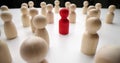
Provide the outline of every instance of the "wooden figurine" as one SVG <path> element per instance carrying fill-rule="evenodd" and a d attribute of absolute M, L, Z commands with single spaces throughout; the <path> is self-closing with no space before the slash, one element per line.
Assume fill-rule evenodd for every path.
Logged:
<path fill-rule="evenodd" d="M 106 18 L 106 23 L 108 24 L 112 24 L 113 22 L 114 16 L 114 12 L 116 8 L 116 6 L 114 5 L 110 5 L 108 9 L 108 12 Z"/>
<path fill-rule="evenodd" d="M 96 5 L 95 6 L 98 11 L 98 17 L 100 18 L 102 5 L 101 3 L 96 3 Z"/>
<path fill-rule="evenodd" d="M 29 1 L 28 4 L 29 8 L 33 8 L 34 6 L 34 2 L 33 1 Z"/>
<path fill-rule="evenodd" d="M 53 7 L 53 5 L 52 4 L 48 4 L 47 7 L 48 12 L 47 13 L 47 17 L 46 15 L 47 19 L 47 20 L 49 24 L 53 24 L 54 22 L 54 15 L 52 11 Z"/>
<path fill-rule="evenodd" d="M 83 6 L 82 14 L 83 12 L 83 14 L 87 14 L 87 11 L 89 3 L 88 1 L 84 1 Z"/>
<path fill-rule="evenodd" d="M 28 63 L 48 63 L 45 59 L 46 54 L 47 56 L 48 49 L 48 45 L 45 40 L 39 37 L 33 36 L 31 37 L 30 37 L 24 40 L 20 48 L 20 53 L 22 58 Z"/>
<path fill-rule="evenodd" d="M 12 21 L 12 17 L 11 13 L 7 11 L 3 11 L 1 14 L 1 18 L 4 22 L 4 31 L 7 38 L 8 39 L 12 39 L 17 37 L 17 31 L 15 26 L 13 22 Z"/>
<path fill-rule="evenodd" d="M 96 50 L 98 44 L 99 36 L 97 33 L 93 34 L 91 34 L 88 32 L 84 32 L 82 40 L 82 44 L 81 49 L 82 53 L 84 53 L 86 55 L 90 55 L 91 56 L 95 54 Z"/>
<path fill-rule="evenodd" d="M 45 27 L 47 24 L 47 20 L 45 16 L 40 15 L 36 15 L 33 19 L 33 25 L 35 26 L 36 30 L 35 31 L 35 35 L 40 37 L 46 40 L 47 44 L 49 44 L 49 36 L 46 28 Z"/>
<path fill-rule="evenodd" d="M 21 7 L 22 17 L 22 21 L 23 27 L 29 27 L 30 23 L 30 19 L 28 13 L 29 13 L 28 8 L 29 7 L 23 6 Z"/>
<path fill-rule="evenodd" d="M 4 43 L 1 39 L 0 41 L 0 63 L 12 63 L 12 57 L 11 57 L 9 49 L 5 41 Z"/>
<path fill-rule="evenodd" d="M 9 10 L 8 6 L 4 5 L 1 6 L 1 11 L 8 11 Z"/>
<path fill-rule="evenodd" d="M 76 5 L 75 4 L 71 4 L 69 8 L 70 9 L 69 18 L 70 23 L 76 23 L 76 14 L 75 9 L 76 11 Z"/>
<path fill-rule="evenodd" d="M 98 36 L 97 32 L 100 28 L 101 26 L 101 22 L 99 18 L 95 17 L 92 17 L 88 18 L 88 19 L 86 23 L 86 33 L 85 31 L 83 35 L 81 49 L 82 53 L 87 54 L 85 55 L 90 55 L 90 56 L 95 54 L 97 47 L 99 39 L 99 34 Z"/>
<path fill-rule="evenodd" d="M 28 4 L 27 3 L 23 3 L 22 2 L 21 7 L 24 6 L 28 8 Z"/>
<path fill-rule="evenodd" d="M 96 9 L 92 9 L 88 11 L 87 15 L 86 20 L 91 17 L 98 17 L 99 19 L 98 10 Z"/>
<path fill-rule="evenodd" d="M 120 63 L 120 46 L 112 45 L 108 45 L 110 46 L 105 46 L 99 49 L 95 56 L 95 63 Z"/>
<path fill-rule="evenodd" d="M 102 4 L 100 3 L 96 3 L 95 6 L 96 9 L 101 9 L 102 8 Z"/>
<path fill-rule="evenodd" d="M 95 6 L 92 5 L 88 7 L 87 12 L 88 14 L 89 10 L 94 9 L 96 9 Z"/>
<path fill-rule="evenodd" d="M 55 5 L 54 9 L 55 13 L 59 13 L 60 6 L 58 5 L 60 5 L 60 1 L 59 0 L 55 0 L 54 5 L 55 3 Z"/>
<path fill-rule="evenodd" d="M 31 15 L 31 27 L 33 34 L 35 32 L 35 28 L 32 21 L 33 21 L 34 16 L 38 14 L 38 10 L 36 8 L 32 8 L 29 10 L 29 14 Z"/>
<path fill-rule="evenodd" d="M 95 17 L 91 17 L 87 19 L 85 27 L 86 27 L 86 31 L 87 31 L 92 34 L 96 33 L 100 28 L 101 26 L 101 20 L 99 18 Z"/>
<path fill-rule="evenodd" d="M 45 2 L 41 2 L 40 4 L 41 8 L 41 14 L 45 16 L 46 16 L 46 3 Z"/>
<path fill-rule="evenodd" d="M 71 3 L 67 1 L 65 4 L 65 6 L 69 11 L 69 7 Z"/>
<path fill-rule="evenodd" d="M 69 14 L 69 10 L 65 8 L 62 8 L 59 13 L 60 13 L 61 19 L 59 21 L 59 33 L 63 35 L 65 35 L 69 33 L 69 20 L 67 18 Z"/>

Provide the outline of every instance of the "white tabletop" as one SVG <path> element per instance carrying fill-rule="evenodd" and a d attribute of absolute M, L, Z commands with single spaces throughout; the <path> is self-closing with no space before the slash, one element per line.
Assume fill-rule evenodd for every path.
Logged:
<path fill-rule="evenodd" d="M 84 15 L 82 14 L 82 10 L 81 8 L 77 8 L 76 11 L 77 15 L 76 24 L 70 24 L 70 28 L 69 33 L 68 35 L 60 35 L 58 32 L 58 23 L 60 18 L 59 14 L 54 14 L 55 18 L 54 24 L 48 24 L 46 27 L 48 31 L 50 39 L 50 44 L 49 51 L 46 57 L 49 63 L 94 63 L 94 57 L 85 55 L 80 51 L 81 45 L 82 34 L 83 34 L 85 27 L 85 21 L 86 15 Z M 24 39 L 30 36 L 32 36 L 35 34 L 32 34 L 31 29 L 30 27 L 26 28 L 23 28 L 21 18 L 21 14 L 20 9 L 10 9 L 11 14 L 12 12 L 13 17 L 13 21 L 16 26 L 18 33 L 18 37 L 15 39 L 11 40 L 7 40 L 4 33 L 3 26 L 3 21 L 0 19 L 1 38 L 1 39 L 7 43 L 10 50 L 11 55 L 13 60 L 13 63 L 26 63 L 21 57 L 19 52 L 20 46 Z M 98 46 L 97 50 L 101 47 L 105 45 L 119 45 L 120 43 L 120 20 L 119 22 L 120 14 L 120 9 L 117 9 L 115 12 L 114 24 L 106 24 L 105 22 L 105 18 L 107 11 L 107 9 L 102 9 L 101 12 L 102 13 L 101 16 L 102 26 L 98 33 L 100 37 Z M 39 9 L 38 9 L 39 11 L 41 10 Z"/>

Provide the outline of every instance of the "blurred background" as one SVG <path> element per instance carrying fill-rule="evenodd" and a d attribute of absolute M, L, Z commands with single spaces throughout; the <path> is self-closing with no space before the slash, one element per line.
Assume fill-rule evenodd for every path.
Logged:
<path fill-rule="evenodd" d="M 0 0 L 0 7 L 2 5 L 6 5 L 10 8 L 20 8 L 21 4 L 25 2 L 26 3 L 28 3 L 28 1 L 34 1 L 35 5 L 33 6 L 38 7 L 40 7 L 40 2 L 45 1 L 47 4 L 50 3 L 54 5 L 54 1 L 56 0 Z M 108 6 L 112 4 L 116 5 L 117 8 L 120 8 L 120 0 L 86 0 L 89 1 L 90 5 L 95 5 L 97 3 L 101 3 L 103 7 L 103 8 L 107 8 Z M 60 6 L 63 7 L 64 7 L 64 5 L 66 1 L 71 1 L 69 2 L 74 3 L 78 6 L 76 7 L 82 7 L 83 5 L 83 1 L 86 1 L 84 0 L 59 0 L 60 2 Z"/>

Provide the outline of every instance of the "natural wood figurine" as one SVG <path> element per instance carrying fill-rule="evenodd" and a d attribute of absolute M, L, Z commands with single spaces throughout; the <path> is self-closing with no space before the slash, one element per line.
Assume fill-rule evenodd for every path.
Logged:
<path fill-rule="evenodd" d="M 8 11 L 9 10 L 8 6 L 4 5 L 1 6 L 1 11 Z"/>
<path fill-rule="evenodd" d="M 95 54 L 97 48 L 99 37 L 99 36 L 96 32 L 95 34 L 91 34 L 88 32 L 84 32 L 82 40 L 81 50 L 83 54 L 84 53 L 86 55 L 90 55 L 91 56 Z"/>
<path fill-rule="evenodd" d="M 22 17 L 22 21 L 23 27 L 29 27 L 30 23 L 30 20 L 28 7 L 24 6 L 21 7 Z"/>
<path fill-rule="evenodd" d="M 55 0 L 54 5 L 55 3 L 55 5 L 54 9 L 55 13 L 59 13 L 60 6 L 58 5 L 60 5 L 60 1 L 59 0 Z"/>
<path fill-rule="evenodd" d="M 12 63 L 12 57 L 11 57 L 9 49 L 5 41 L 4 43 L 1 39 L 0 41 L 0 63 Z"/>
<path fill-rule="evenodd" d="M 98 17 L 100 18 L 102 5 L 101 3 L 96 3 L 96 5 L 95 6 L 98 11 Z"/>
<path fill-rule="evenodd" d="M 46 2 L 42 2 L 40 3 L 41 9 L 41 14 L 45 16 L 46 16 L 46 11 L 47 13 L 46 8 Z"/>
<path fill-rule="evenodd" d="M 91 17 L 98 17 L 99 19 L 98 10 L 96 9 L 92 9 L 88 11 L 86 18 L 86 20 Z"/>
<path fill-rule="evenodd" d="M 3 11 L 1 14 L 1 18 L 4 22 L 4 31 L 7 38 L 8 39 L 12 39 L 17 37 L 17 31 L 15 26 L 13 22 L 12 21 L 12 17 L 11 13 L 7 11 Z"/>
<path fill-rule="evenodd" d="M 96 9 L 95 6 L 92 5 L 88 7 L 87 12 L 88 14 L 89 10 L 94 9 Z"/>
<path fill-rule="evenodd" d="M 110 46 L 105 46 L 99 49 L 95 56 L 95 63 L 120 63 L 120 46 L 112 45 L 108 45 Z"/>
<path fill-rule="evenodd" d="M 91 17 L 87 19 L 85 27 L 86 27 L 86 31 L 87 31 L 92 34 L 95 34 L 101 27 L 101 20 L 99 18 L 95 17 Z"/>
<path fill-rule="evenodd" d="M 108 9 L 108 14 L 107 12 L 106 20 L 105 20 L 107 24 L 112 24 L 113 22 L 114 16 L 114 12 L 116 8 L 116 6 L 114 5 L 110 5 Z"/>
<path fill-rule="evenodd" d="M 22 2 L 21 7 L 24 6 L 28 8 L 28 4 L 27 3 L 23 3 Z"/>
<path fill-rule="evenodd" d="M 31 23 L 30 21 L 31 25 L 31 27 L 33 34 L 35 32 L 35 28 L 32 21 L 33 21 L 34 15 L 35 17 L 38 13 L 38 10 L 35 8 L 30 8 L 29 13 L 31 16 Z"/>
<path fill-rule="evenodd" d="M 40 37 L 46 40 L 47 44 L 49 44 L 49 36 L 46 28 L 45 27 L 47 24 L 47 20 L 45 16 L 40 15 L 36 15 L 33 19 L 33 25 L 35 26 L 36 30 L 35 31 L 35 35 Z"/>
<path fill-rule="evenodd" d="M 33 36 L 31 37 L 30 37 L 24 40 L 21 46 L 20 51 L 21 57 L 28 63 L 48 63 L 45 58 L 46 54 L 47 56 L 48 49 L 48 45 L 45 40 L 40 37 Z"/>
<path fill-rule="evenodd" d="M 47 7 L 48 12 L 47 13 L 47 17 L 46 15 L 47 19 L 47 20 L 49 24 L 53 24 L 54 22 L 54 15 L 52 11 L 53 7 L 53 5 L 52 4 L 48 4 Z"/>
<path fill-rule="evenodd" d="M 66 3 L 65 1 L 65 6 L 69 11 L 69 7 L 71 3 L 68 1 Z"/>
<path fill-rule="evenodd" d="M 98 36 L 97 32 L 100 28 L 101 26 L 101 22 L 99 18 L 95 17 L 91 17 L 87 19 L 86 26 L 86 30 L 83 35 L 81 49 L 82 53 L 87 54 L 85 55 L 90 55 L 90 56 L 95 54 L 97 47 L 99 39 L 99 34 Z"/>
<path fill-rule="evenodd" d="M 70 12 L 69 15 L 69 19 L 70 23 L 76 23 L 76 14 L 75 9 L 76 11 L 76 5 L 75 4 L 71 4 L 69 8 Z"/>
<path fill-rule="evenodd" d="M 34 2 L 33 1 L 29 1 L 28 4 L 29 8 L 33 8 L 34 6 Z"/>
<path fill-rule="evenodd" d="M 87 14 L 87 11 L 89 3 L 88 1 L 84 1 L 83 6 L 82 12 L 83 14 Z"/>

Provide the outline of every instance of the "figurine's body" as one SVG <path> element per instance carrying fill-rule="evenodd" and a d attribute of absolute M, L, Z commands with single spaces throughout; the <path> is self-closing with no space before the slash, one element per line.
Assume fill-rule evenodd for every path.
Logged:
<path fill-rule="evenodd" d="M 116 45 L 107 45 L 109 46 L 105 46 L 101 48 L 100 47 L 100 51 L 99 49 L 95 56 L 95 63 L 120 63 L 120 46 Z"/>
<path fill-rule="evenodd" d="M 29 12 L 27 7 L 26 6 L 22 6 L 21 8 L 22 16 L 22 21 L 23 27 L 29 27 L 30 23 L 30 19 L 28 14 Z"/>
<path fill-rule="evenodd" d="M 38 15 L 34 17 L 33 22 L 34 27 L 35 25 L 36 30 L 35 31 L 35 35 L 40 37 L 46 40 L 47 44 L 49 44 L 49 36 L 47 31 L 45 27 L 47 24 L 47 22 L 46 17 L 45 17 L 41 15 Z"/>
<path fill-rule="evenodd" d="M 96 32 L 96 34 L 91 34 L 88 32 L 84 32 L 82 42 L 82 52 L 87 55 L 94 55 L 96 51 L 97 46 L 98 44 L 99 36 Z"/>
<path fill-rule="evenodd" d="M 55 3 L 55 5 L 54 9 L 55 13 L 59 13 L 60 6 L 58 5 L 60 5 L 60 1 L 59 0 L 55 0 L 54 5 Z"/>
<path fill-rule="evenodd" d="M 33 34 L 35 32 L 35 28 L 33 24 L 33 20 L 34 16 L 36 16 L 38 13 L 37 9 L 33 8 L 31 8 L 29 12 L 31 16 L 31 27 Z"/>
<path fill-rule="evenodd" d="M 100 18 L 102 5 L 101 3 L 96 3 L 96 5 L 95 6 L 98 11 L 98 17 Z"/>
<path fill-rule="evenodd" d="M 76 11 L 75 13 L 76 5 L 75 4 L 71 4 L 69 10 L 70 8 L 69 19 L 70 23 L 76 23 Z"/>
<path fill-rule="evenodd" d="M 45 16 L 46 16 L 46 3 L 45 2 L 41 2 L 40 4 L 41 8 L 41 14 Z"/>
<path fill-rule="evenodd" d="M 82 41 L 81 50 L 84 54 L 89 55 L 94 55 L 96 51 L 99 39 L 99 34 L 98 36 L 97 32 L 100 28 L 101 26 L 101 22 L 99 18 L 95 17 L 91 17 L 87 19 L 86 24 L 86 30 L 83 35 Z"/>
<path fill-rule="evenodd" d="M 109 10 L 106 17 L 106 23 L 111 24 L 113 23 L 114 16 L 114 12 L 116 8 L 116 6 L 114 5 L 110 5 L 108 9 Z"/>
<path fill-rule="evenodd" d="M 53 5 L 52 4 L 48 4 L 47 7 L 48 12 L 47 13 L 47 17 L 46 15 L 47 19 L 47 20 L 49 24 L 53 24 L 54 22 L 54 15 L 52 11 L 53 7 Z"/>
<path fill-rule="evenodd" d="M 84 1 L 83 6 L 82 14 L 83 12 L 83 14 L 87 14 L 88 5 L 89 5 L 88 1 Z"/>
<path fill-rule="evenodd" d="M 9 11 L 5 11 L 1 13 L 1 17 L 4 22 L 4 28 L 5 34 L 7 38 L 8 39 L 12 39 L 17 37 L 17 31 L 15 26 L 13 22 L 12 21 L 12 17 L 11 13 L 7 12 Z"/>
<path fill-rule="evenodd" d="M 0 63 L 12 63 L 12 57 L 11 57 L 9 49 L 6 43 L 7 42 L 4 42 L 0 40 Z"/>

